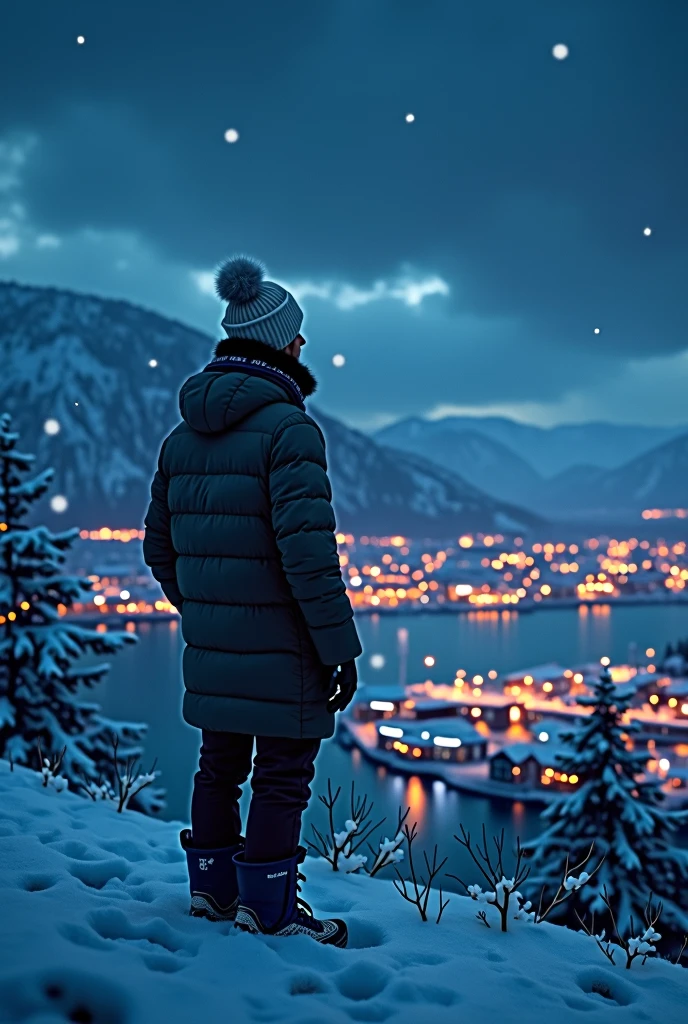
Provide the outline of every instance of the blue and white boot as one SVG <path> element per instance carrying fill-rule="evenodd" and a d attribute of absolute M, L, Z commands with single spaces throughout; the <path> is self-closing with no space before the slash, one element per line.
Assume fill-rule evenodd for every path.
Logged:
<path fill-rule="evenodd" d="M 243 842 L 229 847 L 217 849 L 194 849 L 192 834 L 188 828 L 180 832 L 180 842 L 186 854 L 190 884 L 191 903 L 189 912 L 191 916 L 202 917 L 215 921 L 234 921 L 239 902 L 236 870 L 233 858 L 243 849 Z"/>
<path fill-rule="evenodd" d="M 295 856 L 279 862 L 258 864 L 245 862 L 243 852 L 237 853 L 234 858 L 240 895 L 234 926 L 249 933 L 282 936 L 307 935 L 322 944 L 330 944 L 342 948 L 347 945 L 348 933 L 346 924 L 340 919 L 320 920 L 314 917 L 311 908 L 298 895 L 300 881 L 306 879 L 298 870 L 298 865 L 304 861 L 306 851 L 300 846 Z"/>

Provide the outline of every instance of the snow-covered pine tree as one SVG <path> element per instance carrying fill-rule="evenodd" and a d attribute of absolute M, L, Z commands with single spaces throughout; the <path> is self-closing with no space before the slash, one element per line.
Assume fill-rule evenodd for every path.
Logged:
<path fill-rule="evenodd" d="M 556 890 L 563 876 L 567 853 L 571 864 L 579 862 L 595 841 L 594 861 L 605 858 L 593 884 L 582 887 L 577 895 L 585 910 L 603 914 L 605 909 L 600 894 L 606 884 L 618 921 L 625 923 L 631 913 L 640 921 L 650 892 L 664 902 L 663 922 L 682 934 L 688 927 L 688 851 L 674 845 L 674 832 L 688 820 L 688 812 L 670 811 L 663 807 L 664 795 L 656 778 L 647 774 L 648 751 L 642 744 L 633 749 L 633 738 L 639 729 L 637 722 L 623 720 L 633 695 L 632 685 L 615 685 L 608 669 L 604 668 L 590 695 L 576 697 L 578 704 L 591 710 L 570 733 L 560 735 L 567 753 L 559 755 L 557 768 L 580 779 L 577 789 L 556 799 L 544 810 L 545 831 L 525 847 L 532 853 L 530 885 L 545 886 L 547 892 Z M 571 913 L 568 902 L 562 905 L 560 917 Z"/>
<path fill-rule="evenodd" d="M 107 663 L 86 667 L 79 661 L 85 654 L 108 655 L 137 639 L 131 634 L 119 631 L 103 633 L 78 626 L 63 614 L 75 602 L 85 600 L 91 587 L 90 580 L 63 574 L 65 556 L 78 534 L 77 528 L 55 534 L 44 526 L 29 526 L 26 521 L 32 506 L 47 492 L 53 475 L 49 469 L 32 476 L 34 457 L 17 450 L 18 435 L 12 431 L 9 415 L 0 416 L 0 757 L 40 768 L 37 757 L 38 742 L 46 755 L 57 754 L 66 748 L 60 767 L 73 789 L 78 790 L 83 782 L 107 781 L 117 789 L 112 737 L 117 738 L 121 760 L 139 755 L 147 726 L 137 723 L 113 721 L 104 716 L 99 705 L 80 698 L 82 687 L 93 688 L 110 670 Z M 161 808 L 163 792 L 149 785 L 131 805 L 151 813 Z"/>

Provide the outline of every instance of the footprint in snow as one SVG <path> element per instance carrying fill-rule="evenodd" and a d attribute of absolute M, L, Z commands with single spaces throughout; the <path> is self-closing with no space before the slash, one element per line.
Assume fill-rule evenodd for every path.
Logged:
<path fill-rule="evenodd" d="M 131 1018 L 131 1001 L 123 985 L 116 984 L 106 977 L 72 968 L 56 968 L 48 967 L 29 971 L 6 978 L 0 984 L 0 1004 L 10 1020 L 20 1021 L 57 1020 L 69 1021 L 75 1024 L 126 1024 Z"/>

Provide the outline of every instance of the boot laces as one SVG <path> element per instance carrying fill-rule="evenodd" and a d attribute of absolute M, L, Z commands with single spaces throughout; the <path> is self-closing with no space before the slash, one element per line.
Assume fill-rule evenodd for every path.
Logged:
<path fill-rule="evenodd" d="M 299 911 L 304 913 L 313 918 L 313 911 L 309 904 L 301 897 L 297 895 L 297 906 Z M 301 886 L 299 883 L 307 880 L 305 875 L 298 871 L 297 872 L 297 882 L 296 886 L 297 894 L 301 891 Z"/>

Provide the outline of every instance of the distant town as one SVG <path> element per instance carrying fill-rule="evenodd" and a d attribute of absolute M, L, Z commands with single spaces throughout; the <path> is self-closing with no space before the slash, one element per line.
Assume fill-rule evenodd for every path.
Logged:
<path fill-rule="evenodd" d="M 669 542 L 662 539 L 587 537 L 576 543 L 544 538 L 540 540 L 500 534 L 465 534 L 450 544 L 440 545 L 413 541 L 402 536 L 372 537 L 338 533 L 340 566 L 356 612 L 466 612 L 473 615 L 508 615 L 514 610 L 531 611 L 541 607 L 578 607 L 602 615 L 612 604 L 687 600 L 688 560 L 685 541 Z M 176 614 L 144 567 L 141 555 L 142 530 L 104 528 L 82 532 L 72 555 L 72 568 L 90 577 L 93 587 L 92 603 L 76 605 L 73 613 L 93 617 L 169 617 Z M 658 518 L 656 510 L 646 510 L 645 519 Z"/>

